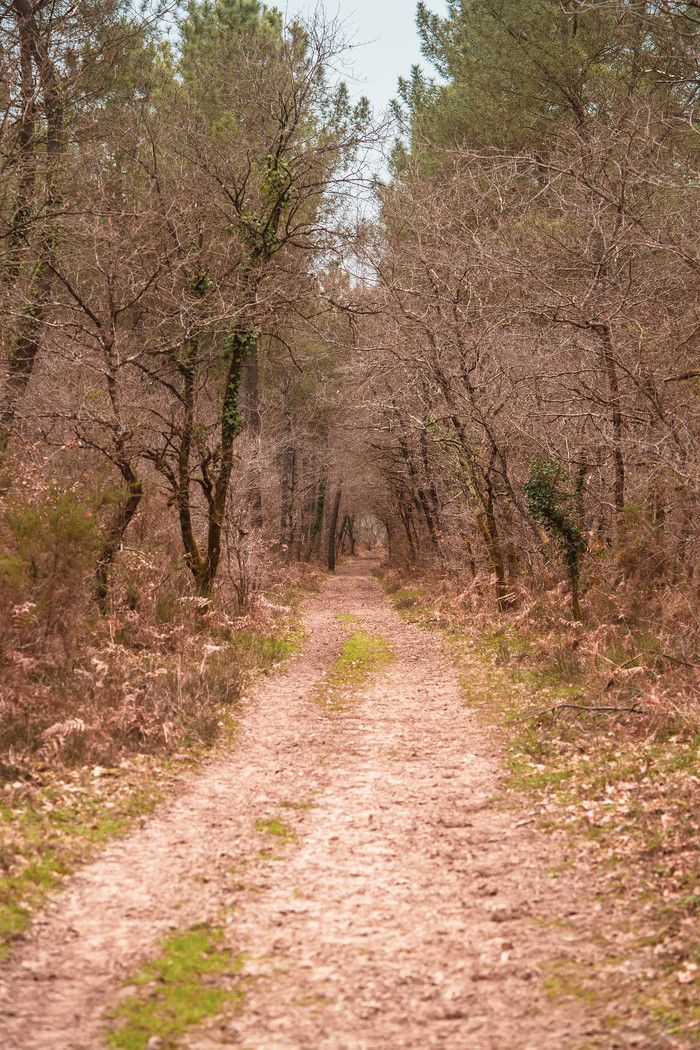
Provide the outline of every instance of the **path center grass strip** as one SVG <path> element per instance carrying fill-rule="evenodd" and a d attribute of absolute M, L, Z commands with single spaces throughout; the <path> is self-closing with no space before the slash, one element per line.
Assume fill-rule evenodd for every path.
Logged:
<path fill-rule="evenodd" d="M 165 1049 L 177 1045 L 176 1040 L 190 1029 L 226 1009 L 241 1007 L 245 994 L 237 985 L 245 957 L 233 953 L 225 945 L 223 928 L 198 925 L 167 940 L 162 945 L 162 952 L 126 983 L 136 987 L 136 991 L 123 1000 L 111 1015 L 112 1026 L 108 1036 L 108 1045 L 119 1050 L 145 1050 L 151 1038 L 158 1037 Z"/>
<path fill-rule="evenodd" d="M 342 707 L 351 692 L 362 687 L 373 674 L 382 670 L 390 663 L 394 654 L 388 641 L 383 636 L 370 634 L 364 631 L 357 631 L 346 640 L 337 659 L 332 666 L 320 688 L 320 699 L 332 707 Z"/>

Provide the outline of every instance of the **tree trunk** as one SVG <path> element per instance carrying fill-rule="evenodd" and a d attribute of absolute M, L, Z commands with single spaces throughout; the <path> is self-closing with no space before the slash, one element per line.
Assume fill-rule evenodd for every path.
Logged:
<path fill-rule="evenodd" d="M 414 500 L 417 511 L 424 517 L 431 545 L 435 551 L 439 548 L 434 520 L 421 482 L 407 443 L 403 438 L 399 438 L 399 446 L 414 492 Z"/>
<path fill-rule="evenodd" d="M 436 531 L 436 546 L 438 541 L 438 537 L 441 530 L 440 509 L 440 505 L 434 478 L 434 474 L 431 468 L 427 436 L 426 432 L 423 428 L 420 433 L 420 446 L 424 470 L 424 474 L 427 480 L 427 488 L 431 509 L 431 518 L 434 523 L 434 527 Z"/>
<path fill-rule="evenodd" d="M 477 575 L 477 568 L 475 559 L 473 549 L 468 536 L 465 536 L 465 546 L 467 561 L 472 578 L 475 579 Z"/>
<path fill-rule="evenodd" d="M 199 593 L 209 598 L 218 569 L 221 553 L 221 541 L 234 458 L 233 448 L 235 440 L 243 429 L 244 421 L 239 408 L 240 389 L 245 363 L 250 350 L 252 335 L 246 328 L 235 332 L 230 342 L 230 359 L 223 392 L 220 422 L 220 462 L 214 485 L 213 496 L 210 502 L 207 536 L 207 554 Z"/>
<path fill-rule="evenodd" d="M 407 541 L 409 556 L 409 561 L 415 562 L 417 554 L 413 536 L 413 526 L 411 510 L 403 505 L 399 507 L 399 512 L 404 529 Z"/>
<path fill-rule="evenodd" d="M 489 483 L 487 490 L 487 497 L 484 510 L 485 533 L 493 572 L 495 580 L 495 592 L 498 605 L 503 610 L 507 605 L 507 590 L 505 565 L 495 513 L 492 490 Z"/>
<path fill-rule="evenodd" d="M 245 362 L 242 386 L 243 400 L 243 409 L 246 433 L 249 440 L 252 458 L 249 479 L 249 496 L 252 526 L 260 530 L 263 525 L 262 500 L 262 489 L 260 463 L 262 423 L 259 388 L 259 353 L 257 341 L 249 347 Z"/>
<path fill-rule="evenodd" d="M 36 187 L 37 171 L 36 143 L 35 139 L 37 102 L 33 68 L 34 31 L 33 13 L 25 0 L 15 0 L 13 6 L 17 19 L 18 29 L 20 79 L 20 112 L 17 142 L 16 160 L 18 177 L 18 188 L 8 236 L 8 244 L 10 249 L 8 275 L 13 281 L 19 276 L 21 269 L 22 244 L 26 241 L 31 213 L 31 206 Z"/>
<path fill-rule="evenodd" d="M 129 463 L 123 462 L 119 466 L 127 485 L 126 498 L 116 512 L 107 529 L 96 567 L 94 592 L 96 601 L 100 610 L 103 614 L 107 612 L 107 601 L 109 590 L 109 579 L 110 571 L 116 555 L 121 548 L 125 532 L 137 511 L 143 495 L 142 483 Z"/>
<path fill-rule="evenodd" d="M 356 539 L 354 529 L 355 515 L 345 515 L 338 542 L 339 549 L 343 550 L 346 538 L 347 538 L 348 548 L 351 557 L 354 557 L 356 552 Z"/>
<path fill-rule="evenodd" d="M 13 228 L 11 241 L 14 276 L 18 275 L 20 268 L 21 243 L 26 240 L 31 198 L 36 183 L 35 98 L 36 87 L 32 77 L 32 59 L 37 60 L 46 124 L 46 152 L 45 195 L 42 221 L 44 228 L 41 234 L 37 254 L 39 260 L 29 286 L 26 306 L 18 322 L 16 340 L 8 356 L 6 380 L 0 403 L 0 456 L 6 451 L 14 426 L 18 410 L 27 389 L 41 344 L 41 332 L 51 295 L 55 244 L 53 213 L 59 202 L 56 185 L 62 149 L 64 113 L 56 72 L 36 27 L 34 7 L 23 0 L 15 0 L 14 5 L 19 27 L 22 105 L 24 109 L 19 137 L 21 176 L 18 198 L 13 218 Z"/>
<path fill-rule="evenodd" d="M 344 552 L 345 546 L 345 540 L 348 535 L 349 523 L 350 520 L 348 515 L 344 515 L 337 541 L 337 546 L 339 551 Z"/>
<path fill-rule="evenodd" d="M 315 500 L 315 511 L 306 556 L 306 560 L 311 560 L 315 555 L 317 550 L 321 535 L 325 511 L 326 495 L 326 480 L 322 477 L 318 483 Z"/>
<path fill-rule="evenodd" d="M 569 575 L 571 603 L 571 607 L 573 619 L 581 622 L 583 618 L 580 604 L 579 581 L 578 571 L 572 571 Z"/>
<path fill-rule="evenodd" d="M 306 483 L 300 503 L 300 515 L 297 532 L 296 558 L 300 561 L 308 559 L 310 555 L 311 537 L 311 530 L 315 512 L 315 494 L 316 484 Z M 300 468 L 300 477 L 304 479 L 308 478 L 309 472 L 309 461 L 302 456 Z"/>
<path fill-rule="evenodd" d="M 183 407 L 183 414 L 178 451 L 177 474 L 177 485 L 175 497 L 186 564 L 197 584 L 202 577 L 205 569 L 194 532 L 191 509 L 191 489 L 190 460 L 194 422 L 195 396 L 195 345 L 190 343 L 185 350 L 187 357 L 180 367 L 183 382 L 181 399 Z"/>
<path fill-rule="evenodd" d="M 283 412 L 284 434 L 281 455 L 281 498 L 280 521 L 280 548 L 287 551 L 288 555 L 291 559 L 293 543 L 293 512 L 296 484 L 296 454 L 293 444 L 293 438 L 291 420 L 285 398 L 285 404 Z"/>
<path fill-rule="evenodd" d="M 611 411 L 612 435 L 612 452 L 614 475 L 613 490 L 618 532 L 620 528 L 625 505 L 625 468 L 623 448 L 623 420 L 618 375 L 615 361 L 611 329 L 609 322 L 593 326 L 601 341 L 601 357 L 607 380 Z"/>
<path fill-rule="evenodd" d="M 240 388 L 244 365 L 250 344 L 251 336 L 249 331 L 242 329 L 233 334 L 229 343 L 230 357 L 222 397 L 220 418 L 219 466 L 212 484 L 207 492 L 208 512 L 206 543 L 206 556 L 202 556 L 194 531 L 192 520 L 190 462 L 194 432 L 195 410 L 196 345 L 192 343 L 187 349 L 187 359 L 180 367 L 183 380 L 182 394 L 183 416 L 178 453 L 177 487 L 175 496 L 186 563 L 193 575 L 197 592 L 202 597 L 209 598 L 218 569 L 221 553 L 221 540 L 234 459 L 233 448 L 235 440 L 244 426 L 239 406 Z"/>
<path fill-rule="evenodd" d="M 0 406 L 0 456 L 6 451 L 14 428 L 18 410 L 27 389 L 41 344 L 41 333 L 52 286 L 52 275 L 47 265 L 43 262 L 38 266 L 39 277 L 32 295 L 33 300 L 32 305 L 23 312 L 18 328 L 18 334 L 13 348 L 8 357 L 6 379 Z"/>
<path fill-rule="evenodd" d="M 338 521 L 342 495 L 342 488 L 338 487 L 332 506 L 328 528 L 327 561 L 327 566 L 329 571 L 334 572 L 336 568 L 336 542 Z"/>
<path fill-rule="evenodd" d="M 462 457 L 467 477 L 467 488 L 477 505 L 476 514 L 476 523 L 485 543 L 495 583 L 495 597 L 500 608 L 505 609 L 508 603 L 505 562 L 495 509 L 495 500 L 493 486 L 487 470 L 482 467 L 478 468 L 460 420 L 454 415 L 451 421 L 458 436 L 463 456 Z"/>

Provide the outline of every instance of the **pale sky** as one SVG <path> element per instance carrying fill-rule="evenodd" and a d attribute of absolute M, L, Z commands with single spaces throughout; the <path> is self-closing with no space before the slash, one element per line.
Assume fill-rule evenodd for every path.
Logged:
<path fill-rule="evenodd" d="M 396 85 L 399 76 L 408 74 L 412 65 L 421 60 L 415 24 L 416 0 L 324 0 L 320 5 L 330 18 L 339 17 L 344 24 L 346 36 L 353 45 L 352 59 L 355 70 L 355 79 L 345 76 L 354 95 L 368 95 L 374 108 L 380 112 L 396 94 Z M 277 0 L 277 6 L 285 6 L 288 14 L 303 13 L 318 6 L 308 0 L 289 0 L 283 5 Z M 446 13 L 446 0 L 428 0 L 428 6 L 433 12 Z"/>

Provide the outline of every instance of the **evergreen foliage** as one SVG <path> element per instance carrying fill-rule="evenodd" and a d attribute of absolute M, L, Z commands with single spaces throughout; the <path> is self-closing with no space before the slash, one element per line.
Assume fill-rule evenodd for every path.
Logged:
<path fill-rule="evenodd" d="M 575 520 L 570 508 L 573 497 L 565 488 L 566 475 L 559 463 L 551 459 L 542 457 L 533 462 L 529 479 L 523 485 L 531 514 L 557 543 L 562 551 L 572 594 L 572 612 L 578 620 L 581 614 L 578 593 L 581 564 L 586 548 L 586 541 L 581 528 Z"/>

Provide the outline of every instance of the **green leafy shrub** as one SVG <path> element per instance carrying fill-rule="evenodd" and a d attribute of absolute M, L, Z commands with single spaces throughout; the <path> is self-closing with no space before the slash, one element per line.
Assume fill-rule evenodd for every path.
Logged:
<path fill-rule="evenodd" d="M 581 565 L 586 548 L 586 542 L 582 529 L 576 521 L 570 506 L 574 497 L 566 488 L 567 476 L 560 464 L 549 458 L 542 457 L 535 460 L 532 465 L 530 476 L 523 486 L 530 512 L 535 520 L 541 523 L 546 533 L 557 542 L 563 556 L 570 586 L 572 613 L 575 619 L 581 620 L 579 589 Z"/>

